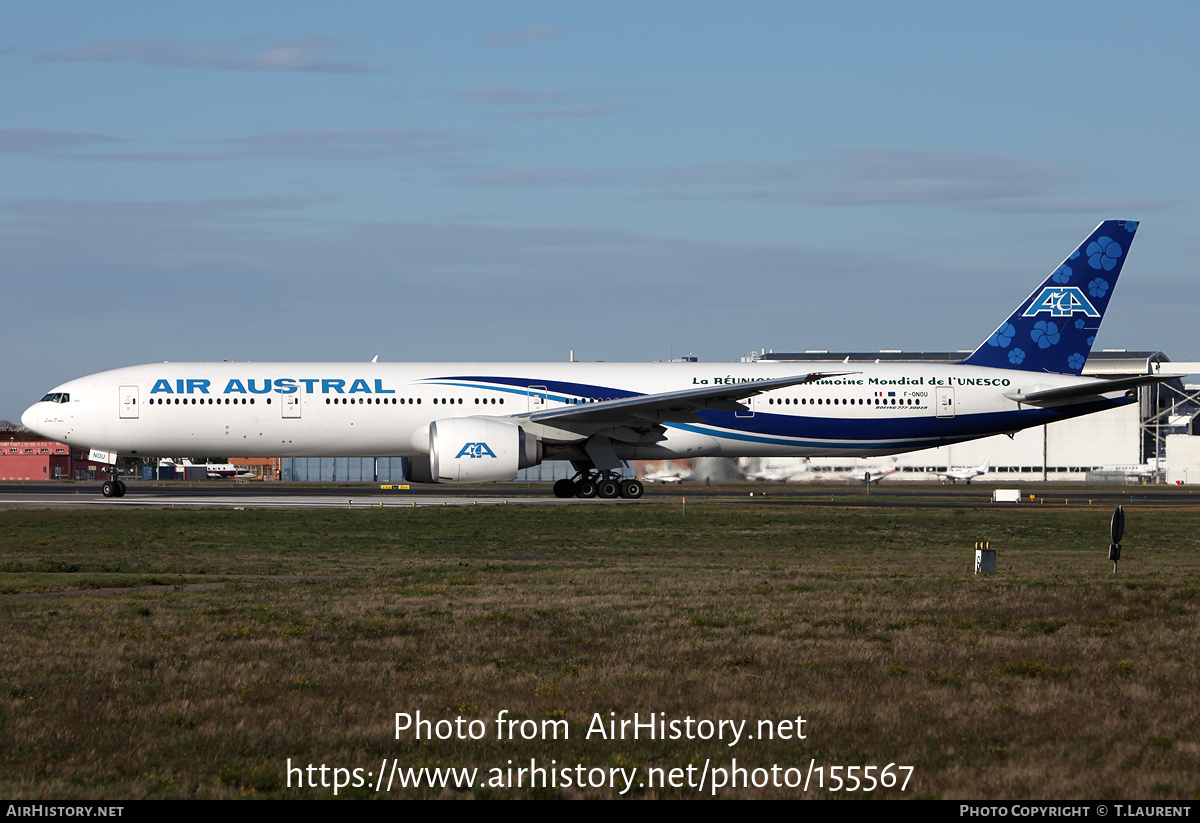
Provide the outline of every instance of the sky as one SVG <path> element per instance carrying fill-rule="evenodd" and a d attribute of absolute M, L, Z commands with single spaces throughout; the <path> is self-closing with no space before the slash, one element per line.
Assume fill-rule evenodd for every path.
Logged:
<path fill-rule="evenodd" d="M 449 361 L 649 361 L 687 355 L 723 365 L 755 350 L 972 350 L 1103 219 L 1139 219 L 1140 229 L 1095 348 L 1159 349 L 1175 360 L 1197 360 L 1197 176 L 1200 5 L 1193 3 L 1083 3 L 521 2 L 165 3 L 6 3 L 0 11 L 0 264 L 6 312 L 0 378 L 0 419 L 12 420 L 57 383 L 104 369 L 164 360 Z"/>

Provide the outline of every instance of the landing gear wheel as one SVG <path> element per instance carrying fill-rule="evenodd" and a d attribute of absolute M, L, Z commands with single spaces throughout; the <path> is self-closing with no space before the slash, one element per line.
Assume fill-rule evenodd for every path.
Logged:
<path fill-rule="evenodd" d="M 643 495 L 644 487 L 640 481 L 633 479 L 627 479 L 620 484 L 620 496 L 625 499 L 638 499 Z"/>
<path fill-rule="evenodd" d="M 605 478 L 600 480 L 597 486 L 597 493 L 599 497 L 609 499 L 617 498 L 620 494 L 621 490 L 620 484 L 617 480 Z"/>
<path fill-rule="evenodd" d="M 596 496 L 598 490 L 596 482 L 586 478 L 579 481 L 576 487 L 576 496 L 580 498 L 592 498 Z"/>
<path fill-rule="evenodd" d="M 554 483 L 553 488 L 554 495 L 558 498 L 570 498 L 576 495 L 576 483 L 569 479 L 560 479 Z"/>
<path fill-rule="evenodd" d="M 118 480 L 116 481 L 117 491 L 115 496 L 119 497 L 123 497 L 126 492 L 126 484 L 122 481 Z"/>
<path fill-rule="evenodd" d="M 114 497 L 119 496 L 118 490 L 115 482 L 111 481 L 105 481 L 102 485 L 101 489 L 103 497 Z"/>

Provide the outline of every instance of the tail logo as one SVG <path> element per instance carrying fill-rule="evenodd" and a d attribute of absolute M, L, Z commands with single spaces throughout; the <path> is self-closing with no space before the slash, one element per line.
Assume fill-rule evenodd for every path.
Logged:
<path fill-rule="evenodd" d="M 1080 312 L 1089 317 L 1100 317 L 1100 314 L 1088 298 L 1079 287 L 1045 287 L 1023 313 L 1022 317 L 1034 317 L 1046 311 L 1053 317 L 1069 317 Z"/>

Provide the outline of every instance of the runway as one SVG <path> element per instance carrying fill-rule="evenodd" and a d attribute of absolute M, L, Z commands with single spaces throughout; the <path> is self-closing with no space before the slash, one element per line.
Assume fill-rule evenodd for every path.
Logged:
<path fill-rule="evenodd" d="M 996 504 L 991 502 L 992 485 L 946 486 L 927 484 L 894 484 L 875 487 L 867 495 L 859 485 L 741 484 L 648 486 L 642 500 L 554 498 L 549 484 L 499 484 L 471 487 L 417 486 L 401 490 L 386 490 L 379 484 L 256 484 L 213 481 L 193 483 L 168 483 L 131 481 L 125 498 L 103 498 L 96 483 L 10 483 L 0 485 L 0 508 L 29 508 L 88 507 L 273 509 L 410 508 L 440 506 L 565 505 L 643 505 L 656 503 L 697 504 L 721 503 L 742 505 L 907 508 L 1057 507 L 1139 505 L 1175 507 L 1200 505 L 1200 490 L 1191 487 L 1133 486 L 1023 485 L 1021 504 Z"/>
<path fill-rule="evenodd" d="M 0 508 L 118 507 L 165 508 L 298 509 L 321 508 L 409 508 L 439 506 L 466 506 L 608 504 L 635 501 L 560 499 L 547 495 L 536 496 L 520 495 L 504 496 L 465 494 L 414 494 L 404 491 L 383 491 L 377 485 L 353 489 L 290 489 L 278 486 L 267 490 L 237 487 L 205 488 L 141 487 L 131 483 L 127 495 L 120 498 L 105 498 L 94 489 L 50 490 L 40 486 L 14 492 L 10 486 L 0 487 Z"/>

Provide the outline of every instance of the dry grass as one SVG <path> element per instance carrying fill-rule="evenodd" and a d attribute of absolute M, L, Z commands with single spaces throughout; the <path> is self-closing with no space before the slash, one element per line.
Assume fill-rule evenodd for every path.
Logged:
<path fill-rule="evenodd" d="M 0 794 L 13 798 L 328 796 L 329 789 L 287 789 L 286 761 L 375 770 L 385 756 L 413 766 L 503 766 L 508 762 L 631 768 L 740 764 L 747 767 L 911 764 L 915 770 L 906 792 L 877 790 L 876 795 L 957 798 L 1195 798 L 1199 792 L 1197 511 L 1127 508 L 1126 556 L 1115 580 L 1106 559 L 1108 511 L 940 511 L 820 509 L 708 504 L 687 509 L 645 502 L 636 506 L 432 509 L 311 512 L 0 512 L 0 588 L 26 594 L 4 596 L 0 649 Z M 588 740 L 583 735 L 594 714 L 665 712 L 665 719 L 807 720 L 805 741 Z M 427 719 L 473 718 L 487 722 L 489 739 L 422 742 L 394 735 L 394 712 L 419 712 Z M 502 708 L 518 718 L 568 720 L 570 740 L 496 741 L 492 722 Z M 474 789 L 393 790 L 390 796 L 615 796 L 617 790 Z M 180 587 L 197 574 L 310 575 L 310 579 L 230 584 L 203 592 Z M 980 579 L 970 573 L 973 541 L 989 538 L 1000 553 L 1000 573 Z M 797 789 L 723 789 L 722 797 L 799 796 Z M 695 790 L 633 788 L 633 797 L 696 796 Z M 140 586 L 134 592 L 88 593 L 101 584 Z"/>

